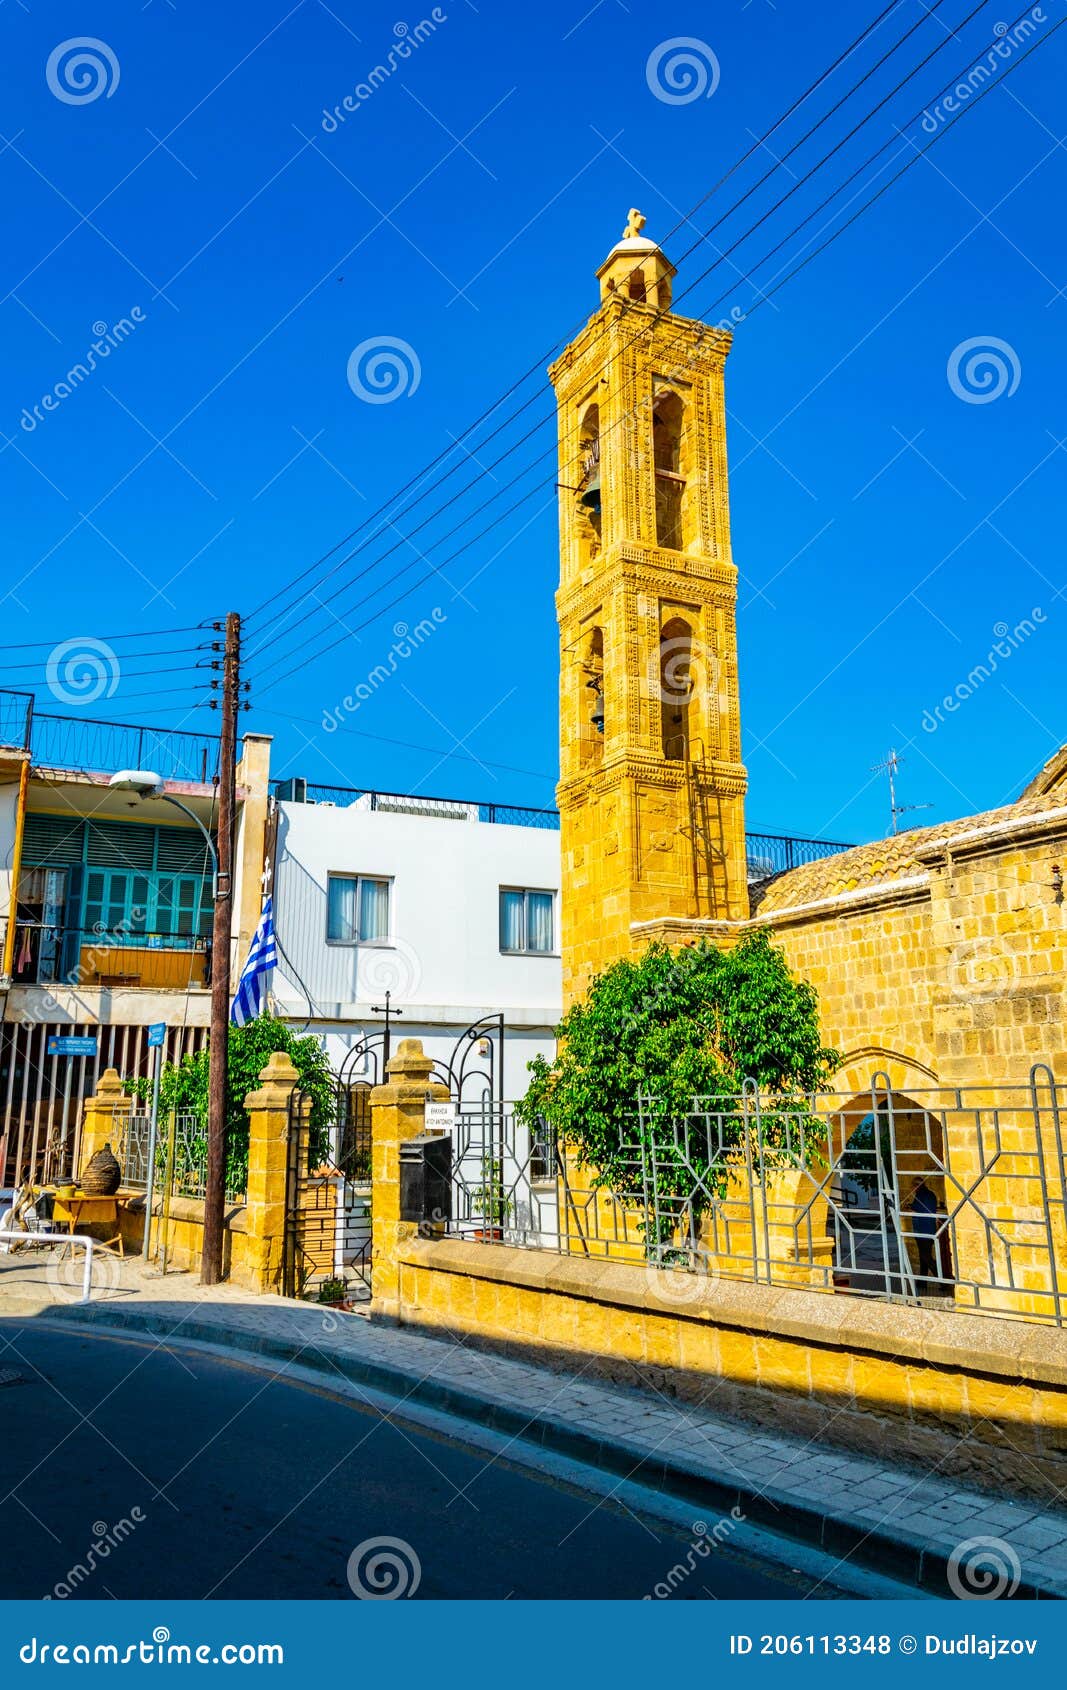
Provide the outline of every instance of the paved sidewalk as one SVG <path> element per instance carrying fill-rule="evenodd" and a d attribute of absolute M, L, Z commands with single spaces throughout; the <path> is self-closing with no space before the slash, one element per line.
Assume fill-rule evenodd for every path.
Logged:
<path fill-rule="evenodd" d="M 421 1334 L 275 1297 L 257 1297 L 227 1285 L 203 1291 L 192 1274 L 151 1274 L 135 1259 L 116 1265 L 109 1285 L 89 1306 L 56 1299 L 55 1270 L 39 1257 L 18 1271 L 20 1297 L 11 1300 L 10 1258 L 0 1261 L 0 1317 L 28 1314 L 148 1333 L 163 1341 L 204 1343 L 327 1376 L 324 1382 L 398 1397 L 410 1405 L 448 1414 L 507 1437 L 517 1461 L 531 1444 L 640 1484 L 726 1515 L 737 1507 L 746 1519 L 944 1596 L 1006 1594 L 1067 1598 L 1067 1511 L 992 1496 L 931 1473 L 885 1465 L 833 1447 L 788 1438 L 649 1391 L 611 1386 L 574 1374 L 557 1373 L 536 1364 L 487 1354 L 454 1337 Z"/>

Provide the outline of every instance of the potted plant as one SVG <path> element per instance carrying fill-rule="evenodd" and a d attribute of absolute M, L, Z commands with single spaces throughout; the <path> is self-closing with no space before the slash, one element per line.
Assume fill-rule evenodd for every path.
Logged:
<path fill-rule="evenodd" d="M 475 1228 L 474 1237 L 488 1241 L 502 1241 L 504 1225 L 511 1216 L 514 1207 L 511 1197 L 503 1191 L 502 1157 L 485 1154 L 481 1160 L 481 1182 L 469 1192 L 472 1216 L 483 1223 Z"/>
<path fill-rule="evenodd" d="M 347 1293 L 345 1281 L 337 1277 L 330 1277 L 323 1281 L 318 1290 L 316 1301 L 321 1305 L 343 1309 L 348 1306 Z"/>

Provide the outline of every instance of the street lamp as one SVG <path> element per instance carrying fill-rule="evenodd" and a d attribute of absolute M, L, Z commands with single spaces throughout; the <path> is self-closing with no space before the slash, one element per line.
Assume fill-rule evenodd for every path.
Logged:
<path fill-rule="evenodd" d="M 131 770 L 120 770 L 110 777 L 108 784 L 111 789 L 129 792 L 133 795 L 130 800 L 131 807 L 144 800 L 152 799 L 166 802 L 179 809 L 201 832 L 208 850 L 212 864 L 212 900 L 218 897 L 218 856 L 216 846 L 209 831 L 194 811 L 172 795 L 166 792 L 164 783 L 159 775 L 153 771 Z"/>

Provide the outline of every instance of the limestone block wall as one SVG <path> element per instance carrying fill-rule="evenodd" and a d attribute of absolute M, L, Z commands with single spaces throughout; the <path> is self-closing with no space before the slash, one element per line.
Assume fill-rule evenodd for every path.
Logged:
<path fill-rule="evenodd" d="M 783 949 L 792 972 L 814 985 L 819 997 L 821 1030 L 825 1042 L 842 1052 L 846 1071 L 859 1064 L 864 1085 L 888 1052 L 903 1057 L 915 1071 L 914 1084 L 931 1083 L 937 1072 L 934 1002 L 944 963 L 934 947 L 928 891 L 924 888 L 919 897 L 904 894 L 792 916 L 787 912 L 772 920 L 775 941 Z"/>
<path fill-rule="evenodd" d="M 399 1320 L 408 1325 L 453 1332 L 463 1340 L 626 1384 L 642 1384 L 685 1400 L 714 1402 L 723 1411 L 777 1429 L 956 1474 L 970 1482 L 1048 1499 L 1067 1483 L 1067 1334 L 1010 1321 L 739 1283 L 709 1281 L 679 1306 L 660 1285 L 664 1271 L 456 1240 L 409 1240 L 399 1249 Z"/>

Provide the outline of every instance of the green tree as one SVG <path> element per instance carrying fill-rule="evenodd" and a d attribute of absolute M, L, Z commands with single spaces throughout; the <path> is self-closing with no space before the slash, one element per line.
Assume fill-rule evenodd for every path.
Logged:
<path fill-rule="evenodd" d="M 595 979 L 585 1000 L 569 1009 L 557 1030 L 560 1046 L 553 1063 L 537 1056 L 530 1064 L 531 1084 L 517 1111 L 530 1126 L 543 1117 L 595 1183 L 636 1199 L 644 1194 L 649 1158 L 640 1151 L 655 1146 L 661 1214 L 678 1222 L 684 1208 L 689 1219 L 710 1201 L 700 1188 L 724 1195 L 729 1172 L 721 1152 L 741 1143 L 745 1122 L 738 1095 L 748 1079 L 773 1103 L 763 1118 L 765 1143 L 773 1153 L 776 1131 L 783 1132 L 785 1112 L 804 1111 L 804 1099 L 824 1086 L 841 1059 L 820 1041 L 817 994 L 809 984 L 795 980 L 767 933 L 759 932 L 726 951 L 703 941 L 673 954 L 662 944 L 651 944 L 640 961 L 620 960 Z M 685 1129 L 696 1111 L 714 1113 L 715 1131 Z M 675 1226 L 662 1220 L 648 1246 L 660 1248 Z"/>
<path fill-rule="evenodd" d="M 299 1086 L 310 1100 L 310 1133 L 312 1166 L 326 1155 L 334 1114 L 335 1084 L 324 1052 L 315 1036 L 298 1037 L 285 1023 L 270 1017 L 259 1017 L 241 1027 L 228 1026 L 228 1065 L 226 1115 L 227 1156 L 226 1183 L 228 1192 L 244 1191 L 247 1178 L 249 1125 L 243 1099 L 260 1085 L 259 1077 L 271 1053 L 287 1052 L 299 1076 Z M 200 1124 L 205 1156 L 207 1140 L 209 1075 L 209 1047 L 185 1056 L 178 1065 L 167 1063 L 162 1070 L 160 1088 L 161 1120 L 170 1109 L 195 1114 Z M 143 1077 L 126 1081 L 127 1089 L 144 1102 L 149 1098 L 152 1083 Z"/>

